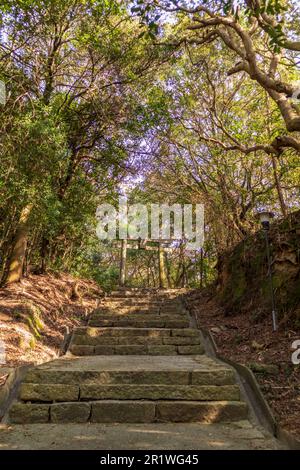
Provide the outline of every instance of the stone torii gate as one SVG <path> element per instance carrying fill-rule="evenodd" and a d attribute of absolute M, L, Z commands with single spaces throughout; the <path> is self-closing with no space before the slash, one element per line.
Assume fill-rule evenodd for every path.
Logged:
<path fill-rule="evenodd" d="M 175 249 L 165 245 L 168 244 L 172 241 L 170 239 L 166 240 L 160 239 L 159 240 L 123 239 L 121 241 L 120 252 L 120 269 L 119 282 L 120 286 L 124 286 L 126 283 L 126 271 L 127 249 L 135 250 L 156 251 L 158 255 L 159 273 L 159 288 L 167 288 L 167 277 L 165 265 L 165 252 L 171 252 Z M 147 241 L 153 242 L 157 244 L 157 246 L 153 246 L 147 245 Z"/>

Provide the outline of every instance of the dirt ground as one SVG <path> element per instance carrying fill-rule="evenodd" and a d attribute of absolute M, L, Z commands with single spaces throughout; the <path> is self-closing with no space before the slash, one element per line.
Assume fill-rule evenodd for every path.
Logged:
<path fill-rule="evenodd" d="M 19 425 L 11 426 L 0 424 L 0 450 L 62 450 L 68 450 L 72 449 L 81 450 L 141 450 L 147 449 L 156 450 L 185 450 L 189 449 L 196 450 L 268 450 L 284 449 L 283 445 L 263 430 L 246 421 L 227 424 L 170 423 L 141 424 L 52 424 Z"/>
<path fill-rule="evenodd" d="M 251 322 L 247 315 L 243 314 L 231 316 L 225 316 L 222 308 L 217 302 L 211 291 L 195 291 L 187 297 L 190 309 L 196 315 L 199 326 L 210 329 L 220 353 L 225 357 L 248 366 L 252 369 L 270 406 L 279 423 L 286 429 L 300 439 L 300 366 L 292 364 L 291 356 L 293 351 L 292 346 L 293 341 L 300 339 L 300 331 L 294 331 L 286 326 L 280 325 L 278 331 L 274 333 L 272 329 L 271 317 L 259 323 Z"/>

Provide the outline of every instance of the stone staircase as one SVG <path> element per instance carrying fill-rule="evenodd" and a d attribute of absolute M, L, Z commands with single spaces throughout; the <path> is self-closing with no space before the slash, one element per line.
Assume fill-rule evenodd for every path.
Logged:
<path fill-rule="evenodd" d="M 9 422 L 21 424 L 30 423 L 143 423 L 198 422 L 207 423 L 247 419 L 247 404 L 241 400 L 239 387 L 236 382 L 234 371 L 229 366 L 205 356 L 198 330 L 191 327 L 189 315 L 184 308 L 177 293 L 165 291 L 130 290 L 113 292 L 110 296 L 102 299 L 99 306 L 91 315 L 86 327 L 75 328 L 67 354 L 62 358 L 33 368 L 28 371 L 20 388 L 18 398 L 9 409 Z"/>

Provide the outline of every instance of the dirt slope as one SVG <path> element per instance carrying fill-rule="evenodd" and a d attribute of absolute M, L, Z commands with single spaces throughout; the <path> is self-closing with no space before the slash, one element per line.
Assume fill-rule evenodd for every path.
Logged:
<path fill-rule="evenodd" d="M 58 275 L 31 275 L 19 283 L 0 290 L 0 324 L 1 358 L 2 366 L 15 366 L 30 362 L 41 363 L 58 356 L 63 341 L 66 328 L 71 329 L 75 326 L 80 325 L 91 310 L 96 307 L 101 290 L 97 284 L 91 281 L 77 279 L 65 274 Z"/>
<path fill-rule="evenodd" d="M 226 311 L 218 301 L 213 290 L 193 291 L 187 298 L 189 307 L 198 319 L 198 325 L 210 330 L 213 335 L 219 351 L 221 355 L 232 360 L 249 366 L 255 374 L 263 392 L 280 424 L 295 435 L 300 441 L 300 365 L 293 365 L 291 358 L 292 352 L 291 348 L 293 341 L 300 339 L 300 329 L 286 325 L 280 327 L 276 334 L 272 330 L 271 314 L 259 322 L 249 315 L 245 315 L 244 311 L 234 315 L 226 316 Z"/>

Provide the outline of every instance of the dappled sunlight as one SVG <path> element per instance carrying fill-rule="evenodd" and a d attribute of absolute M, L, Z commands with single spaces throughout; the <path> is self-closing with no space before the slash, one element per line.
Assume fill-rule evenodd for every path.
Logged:
<path fill-rule="evenodd" d="M 228 444 L 224 441 L 220 441 L 208 440 L 208 445 L 215 449 L 222 448 L 226 447 Z"/>
<path fill-rule="evenodd" d="M 171 432 L 167 430 L 159 429 L 159 426 L 158 429 L 146 429 L 142 428 L 136 429 L 128 428 L 128 432 L 140 433 L 151 434 L 167 434 L 178 435 L 181 433 L 177 433 L 173 431 Z"/>

